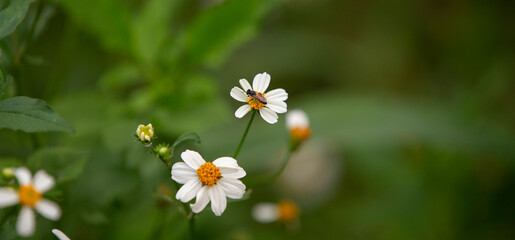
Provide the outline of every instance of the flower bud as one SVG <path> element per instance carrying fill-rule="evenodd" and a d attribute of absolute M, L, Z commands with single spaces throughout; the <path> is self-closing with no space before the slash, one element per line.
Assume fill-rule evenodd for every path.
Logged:
<path fill-rule="evenodd" d="M 286 124 L 289 131 L 290 132 L 291 142 L 290 141 L 291 150 L 295 150 L 303 141 L 310 137 L 311 133 L 311 129 L 309 124 L 309 120 L 305 112 L 301 110 L 291 110 L 286 116 Z"/>
<path fill-rule="evenodd" d="M 136 132 L 136 134 L 139 140 L 144 143 L 146 144 L 150 144 L 153 138 L 154 134 L 154 129 L 152 126 L 152 124 L 148 124 L 147 126 L 140 124 L 137 129 Z"/>

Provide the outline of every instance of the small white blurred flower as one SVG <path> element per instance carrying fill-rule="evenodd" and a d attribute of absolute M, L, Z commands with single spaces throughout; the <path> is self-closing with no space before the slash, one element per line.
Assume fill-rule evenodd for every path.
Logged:
<path fill-rule="evenodd" d="M 300 213 L 299 207 L 295 203 L 291 201 L 282 201 L 277 203 L 272 203 L 266 202 L 257 204 L 253 207 L 252 211 L 252 215 L 255 220 L 261 223 L 270 223 L 276 221 L 280 221 L 286 223 L 291 223 L 298 220 Z"/>
<path fill-rule="evenodd" d="M 242 198 L 246 188 L 244 184 L 238 179 L 244 177 L 247 173 L 238 165 L 236 160 L 230 157 L 221 157 L 211 162 L 206 162 L 199 153 L 191 150 L 186 150 L 180 155 L 184 162 L 178 162 L 173 165 L 171 171 L 172 179 L 181 184 L 185 184 L 179 190 L 176 195 L 176 199 L 186 203 L 196 197 L 196 204 L 190 204 L 193 212 L 197 213 L 203 210 L 211 200 L 211 208 L 216 216 L 220 216 L 225 210 L 227 203 L 226 197 L 234 199 L 238 199 Z"/>
<path fill-rule="evenodd" d="M 255 76 L 253 80 L 253 85 L 252 87 L 246 79 L 240 79 L 240 84 L 243 88 L 235 87 L 232 88 L 230 94 L 233 98 L 241 102 L 245 102 L 247 103 L 236 110 L 235 115 L 237 118 L 241 118 L 253 109 L 254 110 L 258 110 L 262 118 L 268 123 L 273 124 L 278 121 L 278 117 L 277 113 L 283 113 L 287 112 L 287 105 L 284 101 L 289 97 L 285 90 L 280 88 L 272 90 L 266 93 L 264 93 L 268 87 L 270 82 L 270 75 L 265 72 Z"/>
<path fill-rule="evenodd" d="M 41 215 L 51 220 L 58 220 L 61 215 L 61 209 L 56 203 L 42 198 L 42 194 L 48 191 L 54 186 L 55 182 L 53 177 L 49 175 L 43 170 L 38 171 L 33 178 L 30 171 L 25 167 L 15 169 L 14 174 L 17 179 L 20 186 L 17 192 L 11 188 L 0 188 L 0 208 L 11 206 L 20 203 L 22 206 L 16 224 L 17 233 L 21 236 L 26 237 L 33 235 L 35 228 L 35 216 L 33 208 Z"/>
<path fill-rule="evenodd" d="M 63 232 L 57 229 L 53 229 L 52 232 L 59 240 L 70 240 L 70 238 L 66 236 Z"/>
<path fill-rule="evenodd" d="M 139 139 L 143 142 L 147 143 L 151 141 L 154 135 L 154 129 L 151 123 L 146 126 L 141 124 L 137 127 L 136 133 Z"/>
<path fill-rule="evenodd" d="M 299 141 L 302 141 L 308 138 L 311 134 L 311 130 L 308 117 L 304 111 L 296 109 L 289 112 L 286 116 L 286 125 L 289 131 L 290 131 L 290 135 L 295 139 Z"/>

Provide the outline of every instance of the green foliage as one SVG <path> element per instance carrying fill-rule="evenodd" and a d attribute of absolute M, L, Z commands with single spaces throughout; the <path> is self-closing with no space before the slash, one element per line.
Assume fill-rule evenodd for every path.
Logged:
<path fill-rule="evenodd" d="M 189 141 L 193 141 L 193 143 L 199 145 L 201 142 L 200 137 L 197 133 L 193 132 L 188 132 L 181 134 L 174 142 L 171 147 L 170 150 L 172 157 L 174 156 L 174 151 L 177 146 L 184 142 Z"/>
<path fill-rule="evenodd" d="M 36 99 L 21 96 L 19 97 L 15 97 L 0 101 L 0 128 L 9 128 L 15 130 L 21 130 L 26 132 L 55 131 L 59 131 L 74 132 L 73 128 L 55 113 L 44 101 Z"/>
<path fill-rule="evenodd" d="M 242 0 L 229 0 L 221 4 L 207 10 L 203 13 L 192 24 L 186 32 L 185 41 L 185 51 L 187 60 L 194 64 L 197 63 L 205 62 L 209 65 L 217 65 L 234 48 L 254 35 L 256 31 L 257 24 L 271 2 L 272 1 Z"/>
<path fill-rule="evenodd" d="M 32 170 L 36 171 L 40 169 L 45 169 L 50 175 L 54 176 L 59 183 L 68 182 L 78 177 L 83 170 L 87 160 L 87 154 L 76 150 L 65 148 L 42 148 L 36 152 L 28 159 L 27 164 Z"/>
<path fill-rule="evenodd" d="M 13 1 L 10 1 L 10 3 L 7 7 L 0 11 L 0 39 L 1 39 L 11 34 L 15 30 L 17 26 L 25 17 L 29 8 L 29 5 L 35 0 L 17 0 Z"/>

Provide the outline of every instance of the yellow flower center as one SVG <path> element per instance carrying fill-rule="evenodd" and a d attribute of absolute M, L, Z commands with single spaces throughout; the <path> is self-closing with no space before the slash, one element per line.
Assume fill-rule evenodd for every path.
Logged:
<path fill-rule="evenodd" d="M 210 162 L 206 162 L 206 163 L 200 166 L 197 170 L 197 175 L 203 185 L 207 185 L 211 187 L 218 182 L 217 181 L 221 178 L 221 174 L 220 169 Z"/>
<path fill-rule="evenodd" d="M 290 130 L 291 135 L 296 139 L 300 140 L 301 141 L 306 139 L 310 137 L 311 133 L 311 129 L 308 127 L 302 128 L 304 127 L 295 127 Z"/>
<path fill-rule="evenodd" d="M 248 102 L 252 109 L 258 110 L 264 106 L 265 106 L 259 99 L 252 97 L 248 97 L 247 103 Z M 258 95 L 259 95 L 266 101 L 265 95 L 263 93 L 257 92 L 255 93 Z"/>
<path fill-rule="evenodd" d="M 298 217 L 300 213 L 298 206 L 294 203 L 290 201 L 284 201 L 278 203 L 279 207 L 279 219 L 282 221 L 286 222 L 290 222 L 298 218 Z"/>
<path fill-rule="evenodd" d="M 42 195 L 31 185 L 21 185 L 19 189 L 19 196 L 20 202 L 24 205 L 32 207 L 34 207 L 37 202 L 41 199 Z"/>

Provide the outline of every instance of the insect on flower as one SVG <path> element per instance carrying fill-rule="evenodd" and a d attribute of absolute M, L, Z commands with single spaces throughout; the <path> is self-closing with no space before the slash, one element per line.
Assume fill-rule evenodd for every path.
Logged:
<path fill-rule="evenodd" d="M 247 96 L 252 97 L 250 98 L 254 98 L 261 102 L 261 103 L 266 105 L 267 103 L 267 101 L 265 97 L 261 94 L 257 92 L 250 89 L 249 88 L 246 92 Z"/>

